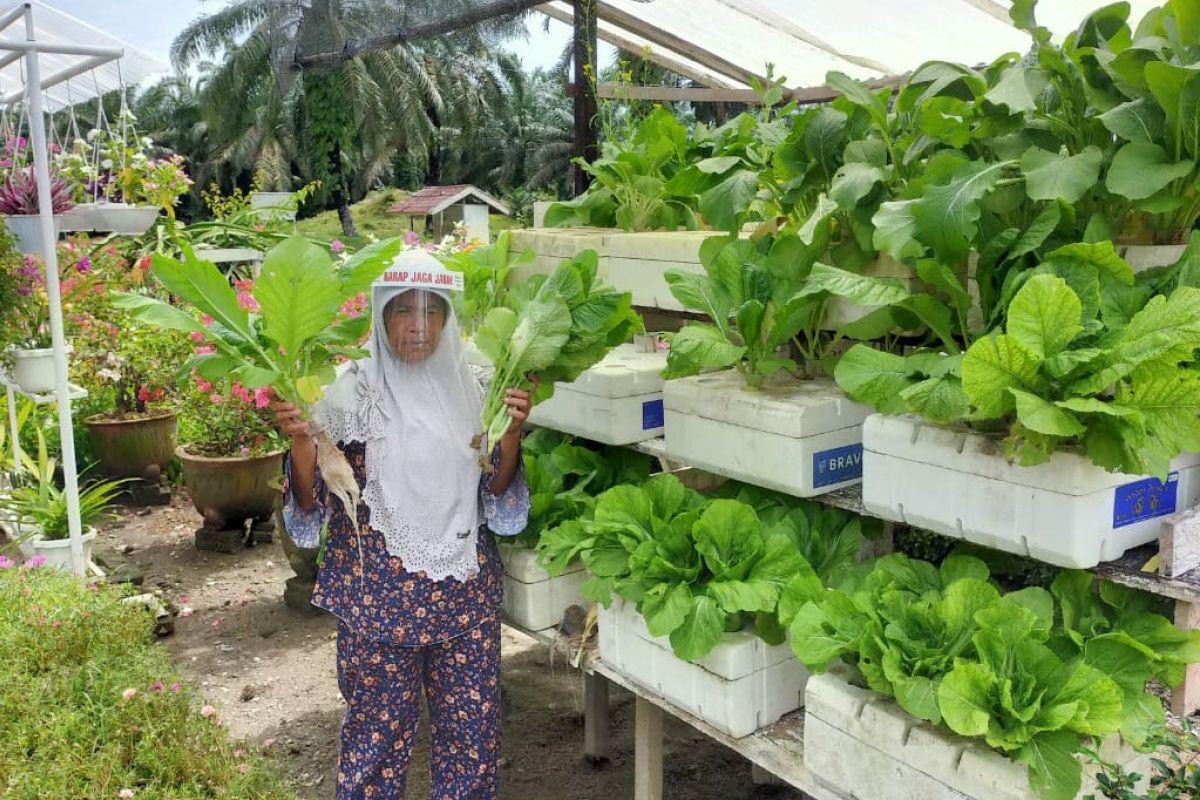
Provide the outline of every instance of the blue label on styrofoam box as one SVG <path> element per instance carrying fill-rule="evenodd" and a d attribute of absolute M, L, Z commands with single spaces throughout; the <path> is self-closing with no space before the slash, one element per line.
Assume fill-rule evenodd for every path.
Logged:
<path fill-rule="evenodd" d="M 863 447 L 861 443 L 850 445 L 818 452 L 813 454 L 813 487 L 820 487 L 862 478 L 862 461 Z"/>
<path fill-rule="evenodd" d="M 642 430 L 653 430 L 664 426 L 664 408 L 663 401 L 661 398 L 656 400 L 644 401 L 642 405 Z"/>
<path fill-rule="evenodd" d="M 1178 472 L 1171 472 L 1164 483 L 1155 478 L 1149 478 L 1129 483 L 1116 488 L 1114 494 L 1113 517 L 1113 527 L 1118 528 L 1146 520 L 1175 513 L 1177 505 Z"/>

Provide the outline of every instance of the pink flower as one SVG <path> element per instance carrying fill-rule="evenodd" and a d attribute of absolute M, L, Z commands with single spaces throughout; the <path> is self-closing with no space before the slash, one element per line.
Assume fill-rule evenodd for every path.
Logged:
<path fill-rule="evenodd" d="M 414 231 L 408 231 L 403 236 L 403 243 L 411 247 L 417 246 L 420 242 L 420 236 Z"/>
<path fill-rule="evenodd" d="M 243 458 L 248 457 L 250 452 L 248 447 L 243 446 L 240 450 L 240 454 Z"/>
<path fill-rule="evenodd" d="M 214 321 L 212 317 L 206 314 L 201 314 L 201 321 L 202 325 L 207 326 L 211 325 Z"/>
<path fill-rule="evenodd" d="M 173 693 L 179 693 L 181 690 L 181 684 L 177 682 L 170 684 L 169 691 Z"/>
<path fill-rule="evenodd" d="M 211 718 L 217 713 L 215 707 L 205 704 L 201 709 L 199 713 L 204 718 Z"/>
<path fill-rule="evenodd" d="M 197 387 L 200 392 L 206 394 L 210 392 L 213 388 L 211 383 L 201 378 L 197 378 Z M 183 602 L 187 602 L 185 599 Z"/>
<path fill-rule="evenodd" d="M 268 407 L 270 400 L 268 387 L 260 387 L 254 390 L 254 401 L 256 408 L 263 409 Z"/>
<path fill-rule="evenodd" d="M 237 294 L 237 301 L 240 308 L 249 312 L 257 312 L 259 308 L 257 301 L 249 292 L 239 291 Z"/>
<path fill-rule="evenodd" d="M 137 694 L 138 689 L 130 687 L 124 690 L 122 694 L 122 698 L 126 701 L 132 700 Z"/>
<path fill-rule="evenodd" d="M 239 773 L 244 775 L 247 772 L 248 766 L 246 763 L 242 763 L 237 766 Z"/>
<path fill-rule="evenodd" d="M 330 248 L 332 253 L 336 254 L 341 253 L 345 248 L 345 246 L 340 240 L 336 239 L 331 242 Z"/>
<path fill-rule="evenodd" d="M 25 565 L 28 568 L 38 568 L 45 564 L 47 560 L 45 556 L 39 554 L 28 559 Z"/>
<path fill-rule="evenodd" d="M 163 682 L 156 681 L 149 687 L 149 691 L 154 692 L 162 691 L 164 687 Z"/>
<path fill-rule="evenodd" d="M 210 402 L 214 405 L 220 404 L 222 401 L 221 395 L 217 393 L 212 393 L 209 398 Z"/>
<path fill-rule="evenodd" d="M 193 342 L 198 343 L 203 342 L 205 338 L 204 334 L 198 331 L 193 331 L 189 333 L 189 337 Z"/>
<path fill-rule="evenodd" d="M 15 562 L 11 560 L 6 556 L 0 553 L 0 569 L 7 569 L 12 568 L 15 564 Z"/>
<path fill-rule="evenodd" d="M 215 353 L 216 349 L 215 345 L 202 345 L 194 348 L 194 354 L 199 355 L 203 355 Z"/>
<path fill-rule="evenodd" d="M 236 759 L 241 759 L 244 755 L 244 751 L 240 748 L 233 751 L 233 757 Z"/>

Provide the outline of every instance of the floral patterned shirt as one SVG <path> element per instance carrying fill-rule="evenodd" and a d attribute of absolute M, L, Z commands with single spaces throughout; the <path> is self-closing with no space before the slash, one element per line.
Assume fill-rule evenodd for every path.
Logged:
<path fill-rule="evenodd" d="M 454 638 L 492 619 L 499 613 L 502 589 L 502 568 L 496 545 L 485 529 L 478 536 L 479 573 L 467 580 L 431 580 L 422 572 L 408 573 L 400 560 L 388 554 L 383 534 L 370 527 L 370 508 L 361 502 L 358 511 L 361 536 L 355 537 L 351 521 L 339 502 L 329 503 L 327 489 L 318 471 L 314 470 L 314 510 L 305 512 L 291 494 L 291 457 L 285 463 L 283 520 L 288 534 L 299 547 L 317 547 L 321 527 L 327 519 L 329 527 L 323 562 L 319 570 L 312 603 L 334 614 L 356 632 L 377 641 L 404 646 L 424 646 Z M 528 520 L 529 496 L 520 459 L 518 471 L 504 493 L 493 495 L 490 475 L 483 475 L 480 484 L 480 523 L 499 536 L 514 536 L 523 530 Z M 361 488 L 366 481 L 365 443 L 338 442 Z M 494 467 L 498 462 L 499 450 L 491 455 Z"/>

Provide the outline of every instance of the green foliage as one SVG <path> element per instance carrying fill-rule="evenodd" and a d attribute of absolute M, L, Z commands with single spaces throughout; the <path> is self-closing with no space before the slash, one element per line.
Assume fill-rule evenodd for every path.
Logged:
<path fill-rule="evenodd" d="M 1200 755 L 1200 737 L 1195 732 L 1191 721 L 1186 717 L 1181 720 L 1179 729 L 1168 727 L 1151 737 L 1147 744 L 1157 755 L 1151 759 L 1151 771 L 1148 790 L 1138 789 L 1144 778 L 1140 773 L 1126 771 L 1122 765 L 1109 761 L 1095 748 L 1088 748 L 1084 751 L 1091 763 L 1098 767 L 1096 780 L 1099 792 L 1085 796 L 1085 800 L 1186 800 L 1200 795 L 1200 766 L 1196 763 Z"/>
<path fill-rule="evenodd" d="M 639 485 L 619 485 L 598 496 L 591 516 L 569 521 L 544 532 L 538 547 L 539 559 L 551 574 L 557 574 L 578 556 L 592 577 L 584 584 L 584 596 L 608 606 L 614 594 L 638 605 L 652 636 L 668 636 L 676 656 L 689 661 L 707 655 L 725 631 L 742 628 L 744 619 L 752 619 L 757 635 L 774 644 L 784 641 L 779 619 L 789 605 L 822 592 L 824 584 L 843 574 L 856 556 L 861 539 L 860 520 L 847 513 L 797 501 L 784 502 L 753 490 L 730 497 L 707 498 L 683 486 L 676 476 L 663 473 Z"/>
<path fill-rule="evenodd" d="M 491 310 L 504 305 L 507 279 L 515 265 L 532 261 L 536 254 L 530 249 L 517 255 L 514 260 L 510 255 L 510 234 L 506 231 L 500 234 L 494 243 L 443 255 L 441 259 L 447 268 L 464 274 L 464 288 L 461 296 L 455 296 L 459 307 L 456 311 L 456 316 L 463 324 L 464 333 L 471 334 L 481 324 Z"/>
<path fill-rule="evenodd" d="M 632 310 L 630 293 L 621 293 L 596 281 L 597 259 L 594 251 L 583 251 L 573 259 L 563 261 L 552 274 L 535 276 L 525 283 L 522 293 L 509 293 L 506 306 L 491 309 L 475 335 L 475 345 L 497 367 L 484 401 L 481 422 L 489 447 L 500 439 L 510 423 L 503 397 L 509 388 L 531 388 L 529 376 L 535 373 L 541 383 L 533 399 L 536 404 L 552 396 L 555 381 L 570 382 L 600 361 L 610 349 L 626 341 L 642 327 L 640 317 Z"/>
<path fill-rule="evenodd" d="M 253 747 L 233 744 L 216 716 L 201 716 L 202 694 L 185 682 L 171 664 L 167 651 L 153 643 L 151 616 L 139 605 L 123 604 L 117 588 L 87 585 L 74 576 L 60 575 L 48 569 L 0 569 L 0 660 L 5 664 L 5 678 L 0 684 L 0 795 L 13 800 L 38 800 L 42 798 L 115 797 L 124 789 L 163 800 L 200 800 L 204 798 L 258 798 L 262 800 L 288 800 L 295 797 L 277 771 Z"/>
<path fill-rule="evenodd" d="M 1075 757 L 1089 740 L 1117 733 L 1140 747 L 1163 725 L 1163 709 L 1157 698 L 1144 692 L 1151 677 L 1170 683 L 1181 679 L 1184 664 L 1200 660 L 1200 633 L 1179 631 L 1164 617 L 1152 613 L 1149 597 L 1105 582 L 1095 591 L 1090 573 L 1064 570 L 1049 591 L 1035 587 L 1003 594 L 994 587 L 985 563 L 968 555 L 950 555 L 939 568 L 895 553 L 858 568 L 835 590 L 809 595 L 789 616 L 792 650 L 812 670 L 823 671 L 840 658 L 856 665 L 870 689 L 895 697 L 900 706 L 916 717 L 945 725 L 960 735 L 976 737 L 1029 767 L 1030 786 L 1045 800 L 1070 800 L 1081 786 L 1081 767 Z"/>
<path fill-rule="evenodd" d="M 0 498 L 0 506 L 13 513 L 19 522 L 31 528 L 20 539 L 40 535 L 49 540 L 65 540 L 69 534 L 68 502 L 66 490 L 58 486 L 55 475 L 57 460 L 49 455 L 45 438 L 41 430 L 37 430 L 37 458 L 32 476 Z M 122 490 L 123 481 L 102 480 L 88 484 L 81 484 L 78 494 L 80 524 L 84 532 L 92 525 L 106 518 L 108 510 Z"/>

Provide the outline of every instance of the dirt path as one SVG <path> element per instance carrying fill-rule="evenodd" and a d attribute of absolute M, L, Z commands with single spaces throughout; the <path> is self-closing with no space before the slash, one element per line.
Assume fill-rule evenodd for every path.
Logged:
<path fill-rule="evenodd" d="M 162 640 L 189 679 L 203 688 L 234 736 L 243 737 L 277 756 L 303 800 L 329 800 L 333 795 L 338 730 L 343 708 L 336 686 L 334 624 L 329 616 L 307 616 L 288 609 L 282 602 L 283 581 L 292 574 L 279 543 L 260 545 L 230 556 L 196 551 L 192 532 L 201 520 L 190 506 L 177 500 L 173 506 L 141 514 L 130 513 L 101 533 L 99 545 L 115 550 L 132 548 L 126 556 L 144 570 L 146 588 L 159 587 L 183 609 L 174 634 Z M 614 800 L 633 797 L 633 700 L 626 692 L 614 691 L 612 705 L 611 759 L 595 769 L 582 757 L 582 683 L 578 673 L 566 668 L 539 643 L 505 629 L 502 665 L 508 701 L 504 719 L 501 798 L 516 800 Z M 801 793 L 752 785 L 748 762 L 675 720 L 667 719 L 664 782 L 667 797 L 691 800 L 802 799 Z M 412 800 L 428 797 L 427 744 L 423 730 L 407 795 Z"/>

